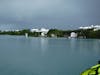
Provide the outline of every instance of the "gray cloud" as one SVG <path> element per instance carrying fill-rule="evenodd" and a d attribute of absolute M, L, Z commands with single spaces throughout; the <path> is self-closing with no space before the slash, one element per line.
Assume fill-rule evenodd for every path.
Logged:
<path fill-rule="evenodd" d="M 26 27 L 27 27 L 31 25 L 33 25 L 33 27 L 36 27 L 36 25 L 40 27 L 44 26 L 48 27 L 52 27 L 65 28 L 72 27 L 73 24 L 73 28 L 77 27 L 81 25 L 96 24 L 100 24 L 100 16 L 99 12 L 100 14 L 100 8 L 99 10 L 100 4 L 99 5 L 100 1 L 100 0 L 73 0 L 75 1 L 71 0 L 0 0 L 0 23 L 3 24 L 18 24 L 22 26 L 22 24 L 26 24 L 25 28 Z"/>

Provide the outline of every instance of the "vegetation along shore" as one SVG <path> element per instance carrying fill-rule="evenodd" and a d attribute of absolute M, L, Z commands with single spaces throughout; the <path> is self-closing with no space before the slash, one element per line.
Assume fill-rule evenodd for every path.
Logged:
<path fill-rule="evenodd" d="M 96 31 L 93 29 L 84 29 L 70 30 L 62 30 L 54 29 L 50 29 L 47 33 L 43 35 L 42 32 L 34 32 L 36 31 L 32 32 L 29 30 L 31 29 L 23 29 L 25 30 L 13 31 L 0 31 L 0 35 L 25 35 L 27 32 L 28 36 L 37 37 L 64 37 L 69 38 L 70 37 L 72 32 L 77 33 L 77 37 L 75 38 L 88 38 L 86 39 L 91 38 L 100 39 L 100 30 L 96 30 Z"/>

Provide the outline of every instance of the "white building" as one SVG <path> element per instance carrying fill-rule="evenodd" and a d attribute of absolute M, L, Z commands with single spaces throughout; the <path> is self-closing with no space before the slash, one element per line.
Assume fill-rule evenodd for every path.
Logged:
<path fill-rule="evenodd" d="M 49 29 L 42 28 L 41 27 L 40 32 L 47 34 L 49 30 Z"/>
<path fill-rule="evenodd" d="M 40 29 L 32 29 L 29 31 L 34 32 L 41 32 L 41 36 L 44 36 L 48 33 L 49 29 L 42 28 Z"/>
<path fill-rule="evenodd" d="M 39 29 L 30 29 L 31 32 L 39 32 Z"/>
<path fill-rule="evenodd" d="M 42 36 L 44 36 L 48 33 L 49 29 L 42 28 L 40 29 L 41 35 Z"/>
<path fill-rule="evenodd" d="M 71 38 L 76 38 L 77 37 L 77 33 L 73 32 L 71 32 L 70 37 Z"/>

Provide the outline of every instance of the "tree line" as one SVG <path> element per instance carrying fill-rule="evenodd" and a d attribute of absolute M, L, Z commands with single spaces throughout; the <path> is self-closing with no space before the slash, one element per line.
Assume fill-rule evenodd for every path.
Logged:
<path fill-rule="evenodd" d="M 58 37 L 69 37 L 72 31 L 73 32 L 77 33 L 78 37 L 77 35 L 77 38 L 94 38 L 99 39 L 100 37 L 100 30 L 94 31 L 94 29 L 88 29 L 84 30 L 80 29 L 74 30 L 62 30 L 54 29 L 50 29 L 48 33 L 45 35 L 48 37 L 52 37 L 52 34 Z M 41 36 L 41 32 L 32 32 L 28 29 L 24 29 L 26 30 L 14 31 L 0 31 L 0 34 L 3 35 L 25 35 L 25 33 L 28 33 L 29 36 L 37 37 Z"/>

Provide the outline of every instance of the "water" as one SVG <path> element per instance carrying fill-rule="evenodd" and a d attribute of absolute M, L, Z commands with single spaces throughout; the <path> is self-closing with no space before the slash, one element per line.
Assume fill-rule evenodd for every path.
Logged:
<path fill-rule="evenodd" d="M 76 39 L 56 38 L 37 38 L 31 37 L 27 38 L 24 36 L 16 36 L 0 35 L 0 75 L 80 75 L 81 72 L 90 67 L 96 64 L 99 59 L 100 61 L 100 40 L 98 39 Z"/>

